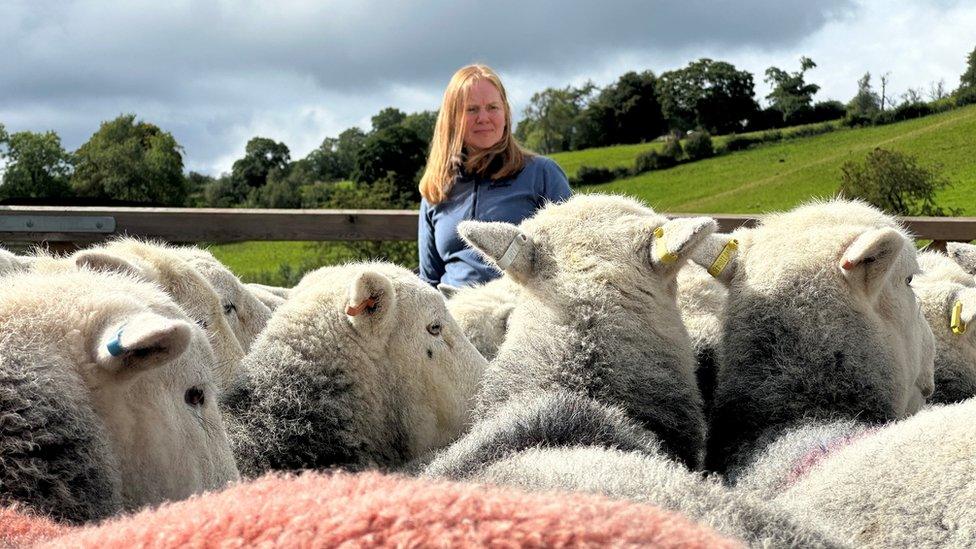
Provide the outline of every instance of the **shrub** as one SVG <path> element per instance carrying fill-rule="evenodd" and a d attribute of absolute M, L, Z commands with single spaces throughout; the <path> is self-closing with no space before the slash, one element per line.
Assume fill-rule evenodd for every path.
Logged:
<path fill-rule="evenodd" d="M 634 173 L 639 174 L 654 170 L 665 169 L 673 166 L 677 163 L 673 157 L 664 155 L 655 150 L 650 150 L 639 154 L 635 160 Z"/>
<path fill-rule="evenodd" d="M 677 163 L 683 155 L 684 153 L 680 140 L 675 136 L 668 136 L 665 141 L 661 152 L 661 156 L 670 157 Z"/>
<path fill-rule="evenodd" d="M 864 114 L 852 113 L 848 113 L 843 120 L 842 124 L 848 127 L 862 127 L 871 125 L 873 122 L 872 118 Z"/>
<path fill-rule="evenodd" d="M 894 215 L 913 215 L 934 216 L 955 215 L 958 211 L 951 209 L 946 210 L 935 203 L 935 193 L 951 185 L 950 181 L 934 168 L 921 167 L 914 156 L 876 147 L 867 157 L 863 163 L 848 162 L 843 165 L 839 193 L 850 198 L 860 198 Z"/>
<path fill-rule="evenodd" d="M 794 129 L 785 136 L 787 138 L 797 138 L 810 137 L 832 132 L 836 129 L 835 125 L 828 122 L 817 124 L 804 126 Z"/>
<path fill-rule="evenodd" d="M 732 134 L 725 142 L 725 150 L 731 152 L 743 150 L 750 148 L 761 141 L 754 137 L 738 135 Z"/>
<path fill-rule="evenodd" d="M 898 106 L 893 112 L 894 120 L 899 121 L 922 117 L 932 114 L 932 109 L 927 103 L 921 102 L 905 102 Z"/>
<path fill-rule="evenodd" d="M 963 106 L 972 104 L 976 104 L 976 86 L 971 86 L 962 88 L 957 91 L 955 97 L 955 104 L 958 106 Z"/>
<path fill-rule="evenodd" d="M 774 142 L 782 140 L 783 136 L 782 131 L 778 130 L 773 130 L 767 131 L 759 135 L 758 141 L 763 143 Z"/>
<path fill-rule="evenodd" d="M 684 151 L 690 161 L 695 161 L 713 156 L 715 152 L 711 137 L 707 131 L 699 130 L 692 134 L 685 140 Z"/>
<path fill-rule="evenodd" d="M 833 100 L 816 103 L 809 114 L 807 121 L 811 123 L 820 122 L 824 122 L 843 118 L 846 114 L 846 108 L 844 104 L 839 101 Z"/>
<path fill-rule="evenodd" d="M 612 181 L 617 177 L 614 171 L 608 168 L 600 167 L 593 167 L 584 165 L 579 168 L 573 182 L 576 185 L 588 185 L 606 183 Z"/>

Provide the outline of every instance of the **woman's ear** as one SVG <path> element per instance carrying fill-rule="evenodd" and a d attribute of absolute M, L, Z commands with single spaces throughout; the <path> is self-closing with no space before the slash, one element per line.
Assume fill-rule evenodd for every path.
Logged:
<path fill-rule="evenodd" d="M 496 222 L 464 221 L 458 225 L 458 233 L 471 247 L 475 249 L 488 261 L 494 265 L 501 271 L 509 274 L 517 280 L 525 280 L 533 276 L 535 269 L 535 246 L 531 238 L 518 227 L 510 223 Z"/>

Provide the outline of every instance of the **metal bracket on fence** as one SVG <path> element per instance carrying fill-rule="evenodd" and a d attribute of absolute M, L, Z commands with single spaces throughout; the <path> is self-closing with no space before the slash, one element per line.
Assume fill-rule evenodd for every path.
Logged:
<path fill-rule="evenodd" d="M 60 233 L 115 233 L 116 223 L 115 218 L 110 216 L 65 216 L 15 215 L 0 215 L 0 232 Z"/>

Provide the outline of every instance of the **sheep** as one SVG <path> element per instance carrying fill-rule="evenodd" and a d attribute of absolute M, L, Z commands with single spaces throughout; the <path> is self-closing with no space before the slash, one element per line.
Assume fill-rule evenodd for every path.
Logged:
<path fill-rule="evenodd" d="M 175 248 L 175 251 L 181 256 L 210 282 L 221 301 L 222 309 L 232 330 L 245 353 L 249 350 L 250 346 L 264 327 L 271 315 L 271 310 L 226 267 L 221 263 L 208 251 L 193 247 Z"/>
<path fill-rule="evenodd" d="M 272 311 L 285 302 L 290 294 L 290 289 L 254 283 L 246 283 L 245 287 Z"/>
<path fill-rule="evenodd" d="M 604 195 L 579 195 L 559 204 L 549 204 L 518 226 L 506 223 L 466 221 L 459 224 L 459 234 L 520 287 L 520 298 L 510 317 L 507 337 L 486 371 L 476 410 L 477 418 L 516 395 L 562 389 L 593 396 L 602 403 L 620 406 L 628 416 L 660 437 L 665 451 L 695 468 L 701 461 L 705 427 L 700 394 L 695 379 L 695 359 L 675 301 L 675 277 L 690 251 L 717 227 L 711 218 L 668 219 L 633 199 Z"/>
<path fill-rule="evenodd" d="M 945 255 L 934 253 L 920 254 L 919 262 L 924 272 L 915 278 L 912 285 L 921 304 L 922 310 L 935 336 L 936 347 L 935 370 L 935 390 L 930 400 L 937 403 L 952 403 L 976 396 L 976 325 L 973 330 L 967 329 L 976 315 L 976 278 L 968 274 L 956 263 Z"/>
<path fill-rule="evenodd" d="M 957 242 L 949 242 L 946 249 L 949 256 L 961 266 L 965 271 L 971 275 L 976 276 L 976 245 L 967 243 Z"/>
<path fill-rule="evenodd" d="M 850 538 L 860 547 L 972 547 L 976 534 L 976 470 L 973 466 L 976 461 L 976 398 L 952 405 L 936 405 L 902 421 L 895 422 L 855 440 L 823 459 L 773 501 L 826 525 L 839 535 Z"/>
<path fill-rule="evenodd" d="M 0 277 L 10 273 L 14 273 L 26 271 L 30 269 L 33 260 L 28 256 L 20 256 L 0 247 Z"/>
<path fill-rule="evenodd" d="M 68 258 L 70 264 L 96 270 L 132 273 L 145 279 L 156 283 L 173 298 L 176 303 L 207 332 L 217 358 L 216 377 L 221 388 L 225 387 L 235 379 L 239 371 L 244 352 L 225 315 L 223 306 L 212 285 L 172 247 L 158 242 L 148 242 L 130 238 L 121 238 L 96 247 L 78 251 Z"/>
<path fill-rule="evenodd" d="M 637 501 L 679 512 L 726 535 L 738 537 L 757 547 L 780 546 L 837 547 L 842 545 L 811 527 L 804 526 L 788 513 L 694 473 L 662 453 L 659 439 L 625 416 L 619 407 L 603 405 L 588 397 L 566 391 L 554 390 L 531 396 L 514 398 L 499 406 L 456 443 L 438 455 L 423 471 L 423 476 L 513 486 L 533 491 L 565 490 L 598 493 L 614 498 Z"/>
<path fill-rule="evenodd" d="M 729 286 L 719 356 L 705 468 L 726 474 L 731 483 L 766 446 L 786 431 L 814 420 L 824 422 L 852 419 L 875 425 L 916 413 L 933 390 L 934 338 L 919 310 L 910 283 L 918 268 L 913 242 L 893 218 L 861 202 L 831 200 L 802 206 L 790 212 L 766 216 L 757 227 L 739 229 L 730 235 L 714 234 L 693 253 L 693 260 L 703 266 L 712 266 L 733 239 L 739 244 L 722 269 L 714 268 L 717 279 Z"/>
<path fill-rule="evenodd" d="M 505 338 L 509 319 L 518 298 L 518 286 L 504 276 L 484 284 L 463 288 L 447 288 L 442 285 L 438 289 L 448 297 L 447 308 L 467 338 L 489 362 L 493 359 Z"/>
<path fill-rule="evenodd" d="M 291 297 L 276 311 L 245 360 L 243 375 L 224 397 L 236 456 L 244 475 L 257 475 L 265 471 L 332 467 L 397 469 L 453 441 L 467 429 L 474 397 L 486 363 L 451 318 L 441 295 L 405 268 L 383 263 L 363 263 L 321 268 L 306 275 L 291 293 Z"/>
<path fill-rule="evenodd" d="M 82 270 L 8 275 L 0 289 L 0 504 L 18 503 L 59 520 L 80 523 L 218 488 L 239 477 L 219 411 L 212 369 L 215 359 L 206 335 L 159 289 L 130 275 Z"/>
<path fill-rule="evenodd" d="M 677 277 L 677 303 L 685 326 L 690 336 L 697 363 L 696 375 L 705 406 L 706 417 L 709 413 L 715 381 L 715 359 L 722 332 L 722 313 L 729 291 L 703 268 L 691 262 L 680 270 Z"/>

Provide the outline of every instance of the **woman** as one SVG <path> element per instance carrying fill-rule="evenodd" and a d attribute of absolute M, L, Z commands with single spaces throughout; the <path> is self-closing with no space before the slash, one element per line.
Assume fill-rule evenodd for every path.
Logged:
<path fill-rule="evenodd" d="M 466 246 L 457 233 L 457 226 L 462 220 L 502 221 L 517 224 L 531 216 L 548 201 L 557 202 L 568 198 L 571 192 L 565 175 L 554 161 L 525 151 L 512 136 L 511 111 L 504 88 L 497 74 L 485 65 L 471 65 L 462 68 L 454 74 L 446 90 L 437 120 L 430 153 L 420 187 L 422 197 L 419 221 L 419 273 L 424 280 L 435 286 L 441 284 L 458 287 L 485 282 L 500 276 L 498 271 L 485 263 L 478 253 Z"/>

